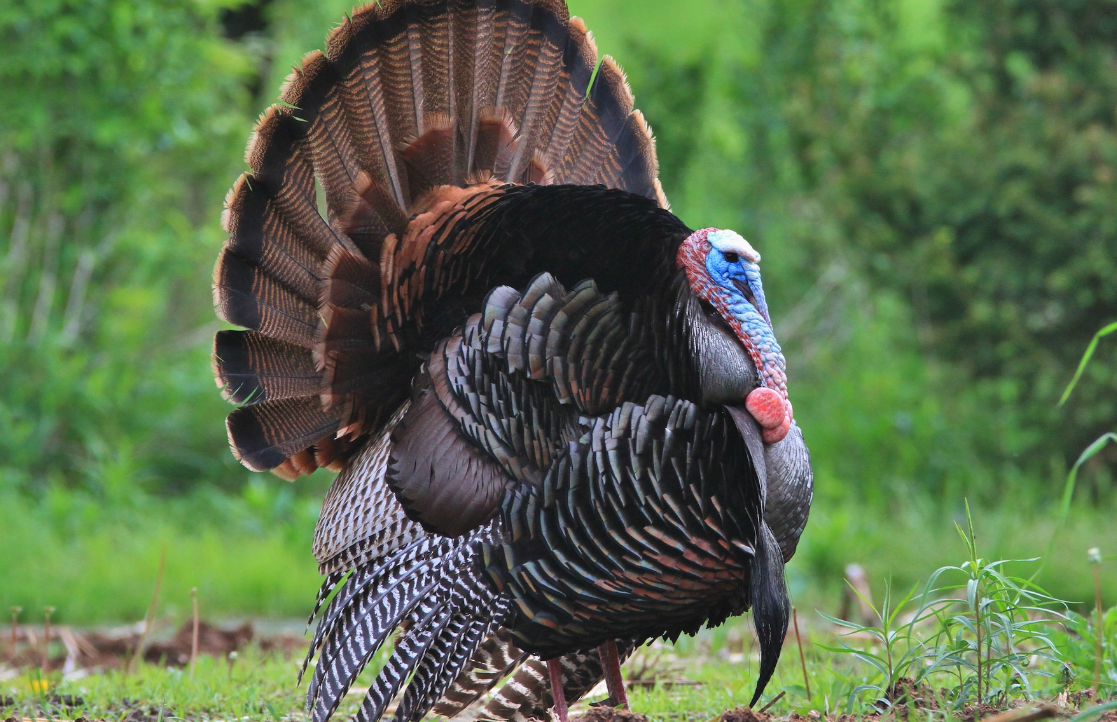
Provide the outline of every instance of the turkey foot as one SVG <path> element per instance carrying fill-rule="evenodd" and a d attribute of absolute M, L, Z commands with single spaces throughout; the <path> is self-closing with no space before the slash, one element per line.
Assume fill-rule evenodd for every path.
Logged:
<path fill-rule="evenodd" d="M 547 665 L 553 701 L 553 709 L 559 722 L 568 722 L 568 709 L 564 693 L 562 681 L 562 668 L 560 658 L 556 658 L 547 661 Z"/>
<path fill-rule="evenodd" d="M 775 390 L 765 387 L 758 387 L 748 394 L 746 401 L 746 408 L 762 428 L 762 438 L 765 443 L 772 444 L 779 442 L 787 435 L 791 423 L 790 404 Z"/>
<path fill-rule="evenodd" d="M 620 669 L 619 653 L 615 642 L 611 640 L 602 645 L 599 650 L 609 694 L 608 705 L 625 709 L 629 709 L 628 701 Z"/>

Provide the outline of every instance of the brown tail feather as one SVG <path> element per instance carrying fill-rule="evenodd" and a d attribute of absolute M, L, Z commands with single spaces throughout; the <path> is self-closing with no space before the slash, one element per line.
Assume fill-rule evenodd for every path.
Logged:
<path fill-rule="evenodd" d="M 301 68 L 294 71 L 283 94 L 283 101 L 296 108 L 293 113 L 307 122 L 307 147 L 318 178 L 324 189 L 327 205 L 331 209 L 341 209 L 350 197 L 362 168 L 342 97 L 338 90 L 340 80 L 335 68 L 322 53 L 316 51 L 307 55 Z M 313 109 L 313 114 L 304 112 Z"/>
<path fill-rule="evenodd" d="M 226 398 L 234 403 L 257 404 L 272 400 L 315 395 L 321 386 L 321 378 L 310 351 L 251 331 L 220 331 L 215 335 L 214 350 L 214 371 L 216 380 Z"/>
<path fill-rule="evenodd" d="M 324 257 L 335 244 L 344 243 L 344 239 L 323 219 L 318 210 L 313 167 L 303 141 L 306 125 L 281 106 L 273 106 L 261 116 L 246 151 L 246 161 L 253 171 L 238 178 L 228 198 L 225 220 L 227 231 L 234 234 L 241 223 L 263 226 L 262 219 L 239 218 L 241 208 L 263 206 L 281 216 L 315 254 Z"/>
<path fill-rule="evenodd" d="M 612 59 L 606 55 L 600 66 L 565 156 L 557 163 L 556 174 L 559 183 L 590 184 L 612 148 L 613 144 L 622 131 L 633 106 L 634 101 L 623 73 Z"/>
<path fill-rule="evenodd" d="M 447 115 L 432 112 L 425 115 L 425 129 L 422 135 L 404 147 L 401 153 L 407 173 L 413 199 L 418 199 L 433 189 L 443 185 L 459 185 L 464 177 L 464 164 L 459 162 L 457 130 L 451 118 Z"/>
<path fill-rule="evenodd" d="M 230 252 L 224 250 L 219 258 L 214 278 L 214 301 L 217 313 L 222 319 L 279 340 L 311 349 L 316 341 L 318 321 L 316 307 L 280 281 L 266 274 L 261 268 Z"/>
<path fill-rule="evenodd" d="M 284 399 L 241 407 L 230 414 L 227 420 L 227 428 L 232 448 L 243 464 L 253 470 L 270 470 L 282 464 L 285 460 L 309 449 L 318 441 L 331 436 L 340 418 L 323 410 L 317 396 L 292 399 Z M 302 472 L 306 464 L 300 464 L 298 470 Z"/>
<path fill-rule="evenodd" d="M 663 192 L 657 182 L 658 168 L 651 130 L 640 110 L 635 110 L 629 116 L 624 130 L 614 144 L 612 154 L 616 159 L 615 167 L 619 169 L 619 174 L 615 176 L 605 171 L 606 167 L 612 168 L 614 164 L 603 164 L 601 172 L 594 178 L 594 182 L 613 187 L 617 187 L 635 194 L 657 199 L 662 207 L 667 207 L 666 199 L 661 197 Z"/>

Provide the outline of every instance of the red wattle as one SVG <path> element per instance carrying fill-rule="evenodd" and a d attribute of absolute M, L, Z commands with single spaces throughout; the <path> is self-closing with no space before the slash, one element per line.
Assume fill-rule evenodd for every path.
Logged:
<path fill-rule="evenodd" d="M 765 428 L 762 432 L 762 439 L 765 444 L 774 444 L 783 440 L 789 431 L 791 423 L 791 417 L 786 415 L 782 424 L 776 428 Z"/>
<path fill-rule="evenodd" d="M 777 429 L 786 421 L 788 416 L 784 398 L 776 391 L 767 387 L 758 387 L 748 394 L 745 403 L 746 409 L 764 429 Z"/>

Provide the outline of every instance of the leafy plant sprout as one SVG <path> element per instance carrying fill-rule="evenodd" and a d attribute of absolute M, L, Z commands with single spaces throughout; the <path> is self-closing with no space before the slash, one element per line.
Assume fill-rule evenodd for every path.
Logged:
<path fill-rule="evenodd" d="M 879 643 L 881 652 L 855 647 L 843 641 L 828 650 L 849 655 L 868 665 L 876 675 L 851 691 L 851 699 L 866 691 L 876 692 L 875 704 L 886 707 L 903 702 L 914 703 L 917 690 L 926 690 L 944 712 L 958 713 L 968 704 L 1006 705 L 1013 699 L 1031 699 L 1035 676 L 1051 677 L 1054 673 L 1035 664 L 1038 659 L 1053 663 L 1046 666 L 1058 668 L 1063 663 L 1050 635 L 1055 623 L 1067 620 L 1065 603 L 1053 597 L 1029 580 L 1007 574 L 1004 567 L 1011 563 L 1030 563 L 1036 559 L 988 561 L 979 556 L 972 517 L 967 503 L 965 528 L 956 525 L 969 557 L 961 565 L 941 567 L 930 575 L 916 604 L 916 587 L 898 601 L 894 601 L 890 583 L 886 587 L 883 601 L 879 610 L 869 602 L 879 625 L 864 625 L 823 615 L 828 620 L 854 634 L 868 637 Z M 954 684 L 933 691 L 946 677 Z M 904 611 L 914 603 L 916 607 L 903 622 Z M 916 630 L 930 626 L 931 633 L 916 635 Z"/>
<path fill-rule="evenodd" d="M 832 652 L 848 654 L 879 672 L 884 685 L 868 683 L 857 686 L 851 692 L 851 698 L 867 691 L 877 692 L 876 702 L 888 707 L 896 701 L 896 690 L 899 679 L 909 673 L 912 666 L 923 654 L 923 645 L 912 636 L 912 624 L 899 623 L 899 615 L 911 601 L 918 587 L 914 587 L 897 602 L 893 601 L 891 581 L 885 583 L 883 599 L 879 609 L 857 589 L 850 585 L 854 593 L 870 607 L 880 626 L 865 625 L 841 619 L 819 612 L 822 617 L 836 626 L 850 630 L 847 635 L 867 635 L 881 644 L 882 652 L 878 654 L 872 650 L 854 647 L 840 640 L 837 647 L 823 645 L 819 647 Z"/>
<path fill-rule="evenodd" d="M 940 568 L 930 576 L 912 625 L 930 617 L 937 621 L 938 628 L 929 645 L 935 652 L 915 681 L 920 682 L 938 672 L 946 672 L 959 680 L 952 706 L 959 709 L 968 700 L 972 688 L 976 704 L 1007 704 L 1010 698 L 1017 695 L 1031 699 L 1031 676 L 1051 676 L 1052 672 L 1041 669 L 1028 669 L 1036 658 L 1059 662 L 1058 652 L 1050 637 L 1050 625 L 1066 620 L 1066 603 L 1047 594 L 1030 580 L 1008 575 L 1003 568 L 1011 562 L 1030 563 L 1037 559 L 986 561 L 979 556 L 972 518 L 967 502 L 966 509 L 967 528 L 956 525 L 970 558 L 961 565 Z M 963 590 L 963 599 L 942 598 L 943 594 Z M 949 575 L 962 578 L 956 583 L 940 584 L 940 579 Z"/>

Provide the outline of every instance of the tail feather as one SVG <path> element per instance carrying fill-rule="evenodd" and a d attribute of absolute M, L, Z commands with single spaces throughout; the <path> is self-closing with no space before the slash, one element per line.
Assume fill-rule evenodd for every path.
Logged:
<path fill-rule="evenodd" d="M 394 698 L 416 664 L 425 657 L 436 639 L 442 632 L 453 616 L 453 611 L 447 608 L 444 600 L 434 604 L 421 602 L 406 634 L 396 645 L 389 660 L 379 673 L 366 695 L 356 718 L 358 722 L 378 722 L 388 705 Z"/>
<path fill-rule="evenodd" d="M 363 52 L 352 39 L 357 30 L 352 19 L 347 18 L 327 41 L 327 52 L 337 62 L 349 67 L 358 66 L 362 71 L 346 76 L 340 88 L 351 122 L 351 131 L 362 158 L 364 169 L 377 184 L 386 189 L 396 205 L 403 209 L 407 205 L 406 179 L 396 157 L 387 94 L 382 76 L 382 63 L 377 51 Z"/>
<path fill-rule="evenodd" d="M 365 665 L 398 626 L 404 630 L 387 665 L 380 672 L 363 705 L 359 719 L 377 720 L 398 692 L 401 684 L 418 668 L 412 684 L 416 687 L 406 693 L 401 719 L 424 714 L 469 660 L 480 639 L 505 618 L 508 605 L 486 581 L 473 572 L 474 543 L 492 537 L 491 525 L 462 538 L 427 537 L 395 553 L 390 560 L 358 568 L 331 601 L 315 633 L 308 658 L 319 649 L 319 662 L 308 686 L 308 706 L 316 722 L 321 722 L 331 715 Z"/>
<path fill-rule="evenodd" d="M 439 665 L 431 674 L 431 682 L 415 693 L 418 699 L 408 719 L 412 722 L 417 722 L 426 716 L 434 706 L 444 695 L 461 671 L 466 668 L 482 640 L 491 630 L 494 623 L 490 620 L 476 620 L 471 620 L 464 631 L 447 651 Z M 503 616 L 506 612 L 500 609 L 499 616 Z"/>
<path fill-rule="evenodd" d="M 314 303 L 318 293 L 317 269 L 325 257 L 324 249 L 313 238 L 308 243 L 303 237 L 309 230 L 289 221 L 285 214 L 260 193 L 254 192 L 242 184 L 232 190 L 225 218 L 226 227 L 230 235 L 225 245 L 225 251 L 260 269 L 263 273 L 287 286 L 305 300 Z"/>
<path fill-rule="evenodd" d="M 333 630 L 322 646 L 319 663 L 308 687 L 308 709 L 313 710 L 315 721 L 323 721 L 331 715 L 370 658 L 382 647 L 388 636 L 438 584 L 430 578 L 430 563 L 423 562 L 402 579 L 360 595 L 341 617 L 341 626 Z"/>
<path fill-rule="evenodd" d="M 218 316 L 224 320 L 282 341 L 306 348 L 313 348 L 316 342 L 318 319 L 316 304 L 253 262 L 226 249 L 220 254 L 214 278 L 214 302 Z"/>
<path fill-rule="evenodd" d="M 307 121 L 306 146 L 317 177 L 324 190 L 327 206 L 331 209 L 341 208 L 347 200 L 362 168 L 347 113 L 337 88 L 340 83 L 338 69 L 319 51 L 313 51 L 304 57 L 302 66 L 295 69 L 288 79 L 286 88 L 281 97 L 284 102 L 296 109 L 295 115 Z M 303 116 L 303 109 L 314 111 Z"/>
<path fill-rule="evenodd" d="M 226 423 L 231 445 L 238 459 L 249 468 L 260 471 L 274 469 L 324 439 L 329 439 L 331 429 L 336 427 L 340 416 L 323 410 L 316 396 L 270 401 L 256 405 L 243 406 L 229 415 Z M 299 473 L 308 473 L 303 469 L 299 469 Z"/>
<path fill-rule="evenodd" d="M 231 401 L 246 404 L 258 404 L 271 400 L 286 399 L 317 395 L 321 382 L 321 376 L 316 367 L 311 351 L 255 332 L 220 331 L 215 335 L 213 357 L 215 379 L 224 396 Z"/>
<path fill-rule="evenodd" d="M 500 628 L 484 639 L 479 645 L 468 665 L 457 677 L 434 708 L 435 713 L 449 718 L 454 716 L 471 705 L 517 668 L 526 657 L 526 653 L 517 647 L 508 629 Z"/>
<path fill-rule="evenodd" d="M 359 568 L 329 604 L 313 636 L 303 667 L 304 672 L 316 650 L 324 659 L 338 654 L 355 630 L 361 631 L 368 638 L 370 630 L 359 626 L 371 623 L 388 626 L 380 634 L 386 634 L 408 613 L 409 609 L 397 606 L 400 601 L 407 602 L 407 595 L 413 592 L 416 582 L 424 580 L 424 573 L 429 573 L 427 557 L 432 553 L 431 539 L 420 539 L 398 551 L 388 559 L 371 566 Z M 326 670 L 322 665 L 318 665 L 309 690 L 313 694 Z M 421 593 L 429 591 L 434 582 L 428 581 Z"/>
<path fill-rule="evenodd" d="M 504 722 L 527 722 L 531 720 L 550 720 L 555 718 L 552 711 L 553 699 L 546 664 L 537 658 L 531 658 L 521 665 L 512 678 L 495 693 L 481 714 L 480 719 Z M 569 704 L 579 700 L 604 679 L 604 670 L 598 650 L 570 653 L 560 658 L 564 695 Z M 619 656 L 622 662 L 629 657 L 636 647 L 631 641 L 617 640 Z"/>
<path fill-rule="evenodd" d="M 246 152 L 246 161 L 252 170 L 238 178 L 226 200 L 224 227 L 231 234 L 260 232 L 266 242 L 272 223 L 284 222 L 318 256 L 325 257 L 333 246 L 344 241 L 321 215 L 318 208 L 313 164 L 305 146 L 305 124 L 288 112 L 283 112 L 280 106 L 274 106 L 262 115 L 256 126 Z"/>
<path fill-rule="evenodd" d="M 557 175 L 563 182 L 583 185 L 591 183 L 611 151 L 616 140 L 620 135 L 633 108 L 634 99 L 622 71 L 611 57 L 605 56 L 600 65 L 590 90 L 587 102 L 574 133 L 571 145 L 557 168 Z"/>
<path fill-rule="evenodd" d="M 316 595 L 314 606 L 307 620 L 307 631 L 317 617 L 324 603 L 346 574 L 343 572 L 334 572 L 326 575 L 326 576 Z M 301 669 L 299 678 L 305 670 L 305 665 Z"/>
<path fill-rule="evenodd" d="M 594 183 L 617 187 L 632 193 L 648 197 L 658 198 L 662 191 L 657 184 L 658 168 L 651 130 L 640 110 L 634 110 L 627 120 L 624 129 L 615 142 L 610 154 L 610 162 L 602 164 L 601 169 L 593 179 Z M 659 198 L 661 206 L 666 207 L 666 198 Z"/>
<path fill-rule="evenodd" d="M 545 161 L 549 168 L 556 169 L 566 154 L 584 107 L 587 103 L 587 89 L 597 62 L 597 50 L 593 39 L 581 18 L 572 18 L 569 24 L 569 33 L 564 54 L 564 67 L 563 77 L 566 81 L 565 88 L 560 80 L 559 90 L 552 104 L 551 114 L 553 118 L 552 128 L 544 154 Z M 561 182 L 558 171 L 554 170 L 555 182 Z"/>
<path fill-rule="evenodd" d="M 468 635 L 471 629 L 469 617 L 454 613 L 441 633 L 433 640 L 430 654 L 426 654 L 416 667 L 413 677 L 395 710 L 394 719 L 398 722 L 409 722 L 416 710 L 422 703 L 431 688 L 437 681 L 443 665 L 449 661 L 448 657 L 462 639 Z"/>

